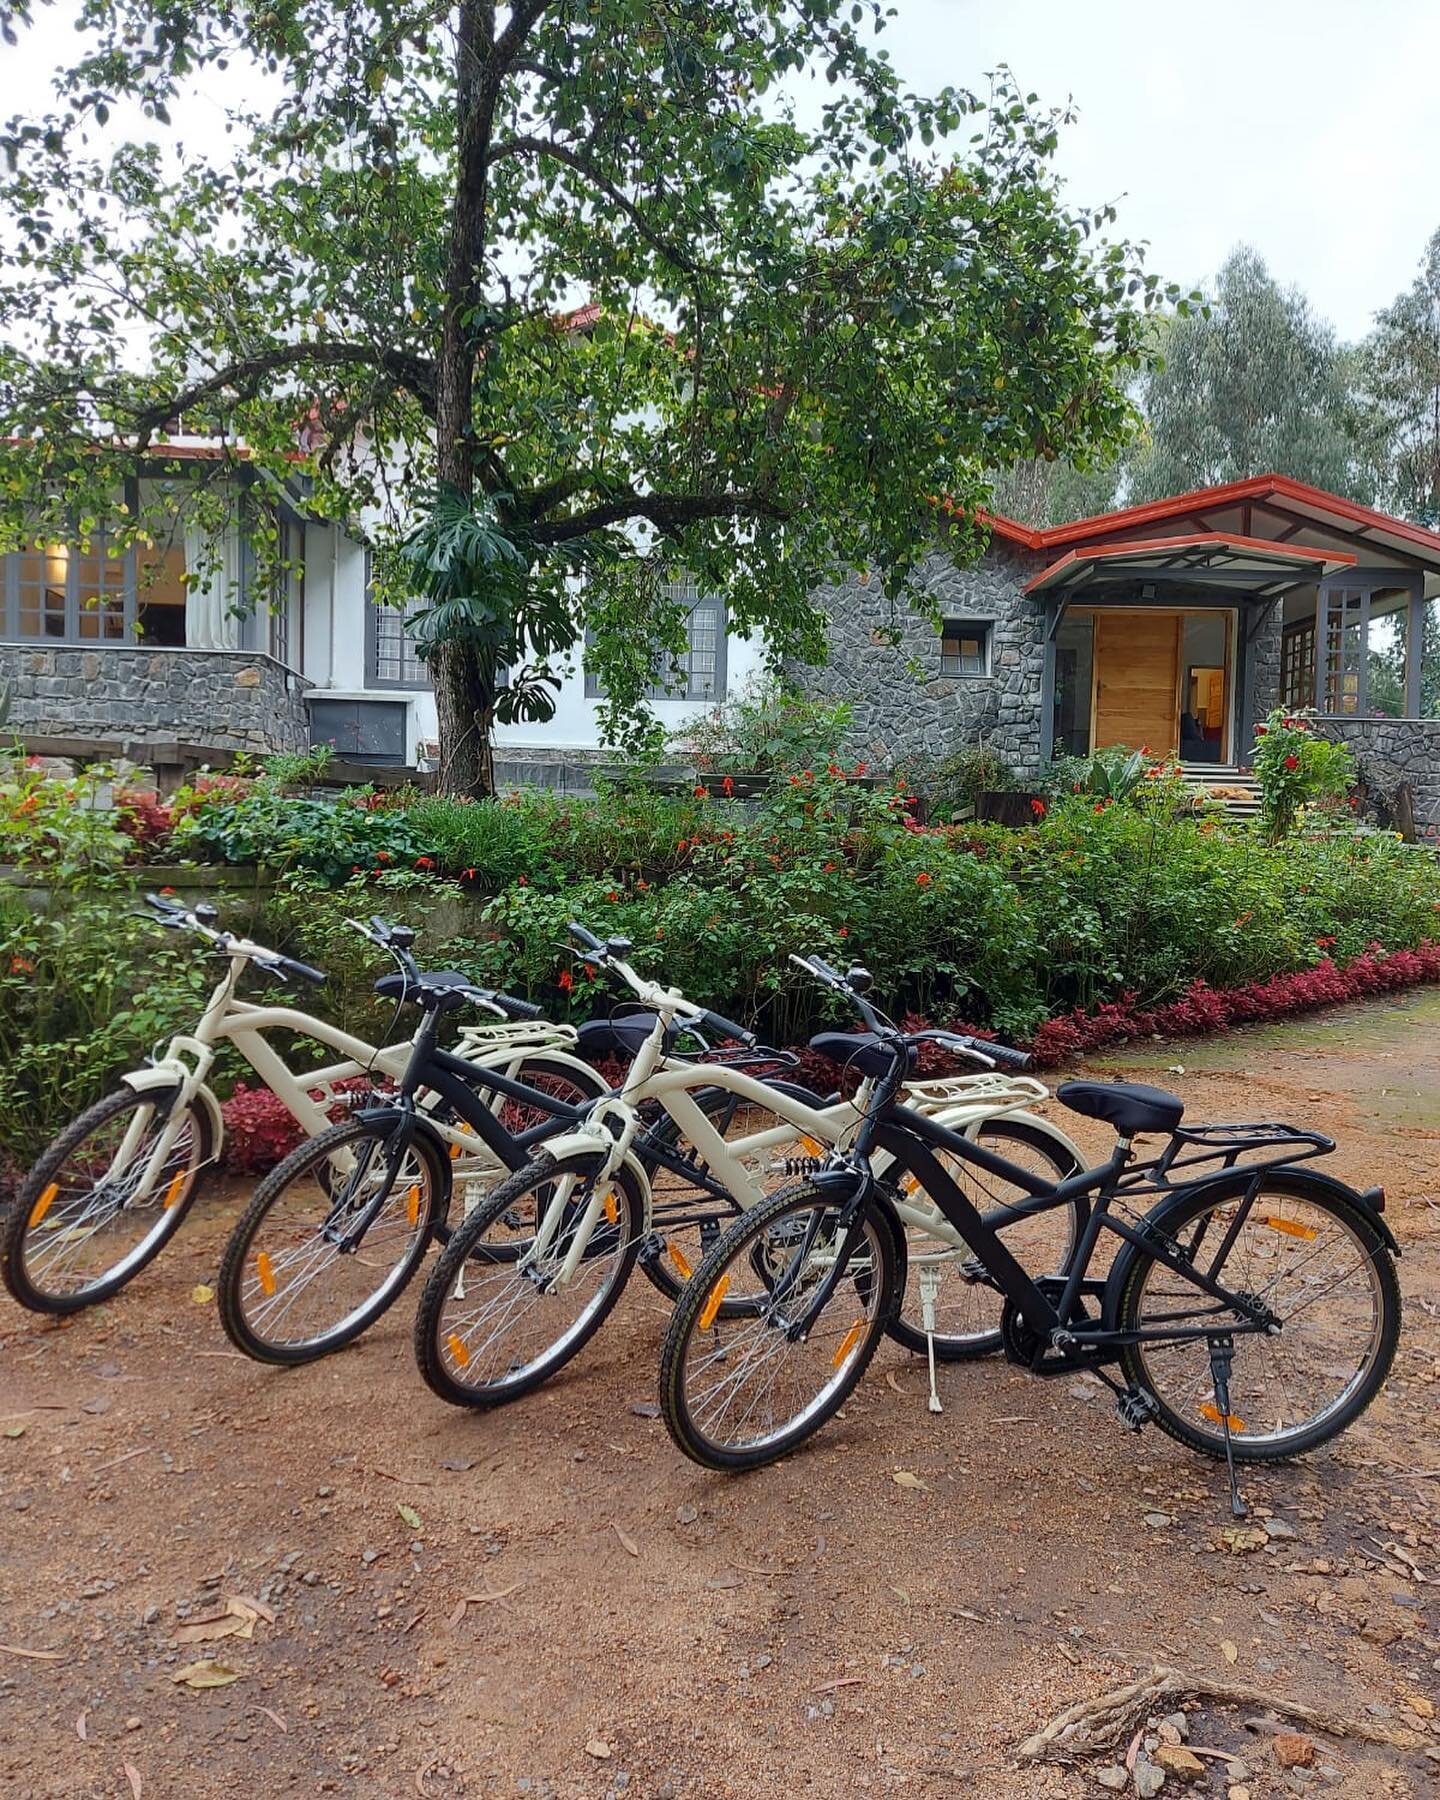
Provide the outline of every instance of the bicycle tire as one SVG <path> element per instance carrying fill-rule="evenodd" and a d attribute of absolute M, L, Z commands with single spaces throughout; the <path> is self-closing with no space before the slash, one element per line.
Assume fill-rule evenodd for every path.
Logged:
<path fill-rule="evenodd" d="M 710 1250 L 675 1308 L 662 1346 L 659 1376 L 660 1408 L 670 1437 L 689 1459 L 711 1470 L 734 1472 L 751 1470 L 781 1459 L 822 1428 L 842 1407 L 869 1366 L 904 1282 L 905 1244 L 894 1214 L 874 1197 L 867 1198 L 859 1220 L 878 1263 L 878 1282 L 871 1271 L 837 1283 L 825 1306 L 853 1286 L 871 1312 L 863 1327 L 851 1326 L 831 1363 L 840 1375 L 790 1423 L 764 1441 L 739 1448 L 719 1443 L 700 1430 L 686 1388 L 687 1353 L 694 1335 L 722 1323 L 714 1296 L 729 1267 L 751 1261 L 752 1249 L 763 1244 L 765 1234 L 788 1214 L 836 1209 L 835 1190 L 807 1179 L 785 1186 L 737 1219 Z M 805 1341 L 816 1335 L 812 1324 Z"/>
<path fill-rule="evenodd" d="M 155 1230 L 105 1272 L 73 1293 L 49 1293 L 32 1278 L 26 1254 L 27 1240 L 44 1219 L 56 1219 L 55 1202 L 66 1162 L 100 1128 L 128 1111 L 164 1104 L 164 1117 L 168 1120 L 181 1091 L 177 1084 L 138 1090 L 123 1084 L 78 1115 L 46 1148 L 24 1178 L 0 1229 L 0 1280 L 17 1303 L 31 1311 L 57 1316 L 69 1315 L 114 1296 L 151 1263 L 179 1229 L 194 1202 L 215 1150 L 211 1120 L 203 1105 L 193 1101 L 188 1107 L 194 1148 L 185 1168 L 170 1177 L 164 1192 Z M 170 1186 L 183 1175 L 179 1188 Z"/>
<path fill-rule="evenodd" d="M 622 1200 L 624 1217 L 617 1216 L 613 1227 L 620 1235 L 621 1253 L 616 1272 L 591 1307 L 549 1349 L 530 1359 L 519 1372 L 499 1382 L 461 1381 L 453 1371 L 462 1364 L 454 1346 L 456 1334 L 445 1317 L 446 1303 L 467 1265 L 505 1269 L 514 1267 L 520 1257 L 491 1255 L 478 1249 L 485 1234 L 512 1213 L 532 1190 L 569 1172 L 582 1177 L 600 1166 L 598 1153 L 583 1153 L 560 1162 L 544 1151 L 494 1191 L 490 1203 L 455 1227 L 449 1243 L 429 1274 L 416 1314 L 413 1339 L 417 1365 L 429 1388 L 449 1404 L 484 1410 L 518 1399 L 534 1391 L 570 1361 L 601 1328 L 626 1286 L 638 1255 L 644 1227 L 644 1196 L 632 1169 L 622 1164 L 611 1179 Z M 545 1298 L 537 1284 L 532 1289 L 537 1301 Z M 471 1366 L 467 1348 L 463 1367 Z"/>
<path fill-rule="evenodd" d="M 1270 1439 L 1253 1434 L 1250 1420 L 1237 1412 L 1232 1422 L 1231 1445 L 1237 1462 L 1286 1461 L 1337 1437 L 1370 1405 L 1387 1377 L 1397 1346 L 1401 1320 L 1401 1296 L 1392 1254 L 1365 1208 L 1336 1191 L 1332 1184 L 1291 1169 L 1265 1177 L 1254 1201 L 1258 1207 L 1268 1195 L 1302 1204 L 1318 1214 L 1329 1214 L 1354 1241 L 1373 1275 L 1378 1318 L 1372 1332 L 1372 1351 L 1338 1400 L 1305 1428 Z M 1217 1429 L 1204 1431 L 1156 1390 L 1149 1362 L 1157 1347 L 1131 1344 L 1122 1350 L 1121 1365 L 1126 1381 L 1150 1395 L 1158 1408 L 1153 1421 L 1172 1438 L 1204 1454 L 1222 1459 L 1225 1451 L 1222 1423 L 1213 1405 L 1207 1410 Z M 1120 1331 L 1138 1330 L 1145 1286 L 1152 1269 L 1164 1267 L 1147 1251 L 1127 1242 L 1117 1259 L 1110 1279 L 1118 1299 L 1115 1317 Z M 1164 1201 L 1147 1215 L 1148 1221 L 1173 1238 L 1205 1213 L 1240 1198 L 1233 1182 L 1217 1192 L 1215 1185 Z M 1284 1322 L 1277 1338 L 1248 1335 L 1236 1339 L 1236 1366 L 1232 1386 L 1232 1412 L 1246 1405 L 1242 1357 L 1248 1346 L 1284 1343 Z M 1294 1223 L 1262 1217 L 1261 1222 L 1288 1236 L 1294 1229 Z M 1234 1284 L 1217 1275 L 1222 1284 L 1238 1292 Z M 1203 1377 L 1194 1384 L 1197 1395 L 1203 1388 Z"/>
<path fill-rule="evenodd" d="M 409 1184 L 420 1189 L 406 1250 L 371 1296 L 348 1310 L 333 1327 L 297 1342 L 281 1342 L 263 1337 L 248 1317 L 246 1283 L 252 1245 L 270 1213 L 308 1168 L 343 1151 L 352 1142 L 364 1139 L 387 1144 L 402 1116 L 398 1113 L 376 1120 L 348 1119 L 298 1146 L 263 1179 L 227 1241 L 216 1282 L 221 1324 L 234 1346 L 256 1361 L 295 1367 L 344 1348 L 386 1312 L 409 1284 L 429 1245 L 436 1217 L 444 1212 L 449 1190 L 449 1165 L 424 1131 L 416 1131 L 406 1148 L 425 1169 L 425 1181 Z M 320 1184 L 331 1205 L 335 1196 Z"/>

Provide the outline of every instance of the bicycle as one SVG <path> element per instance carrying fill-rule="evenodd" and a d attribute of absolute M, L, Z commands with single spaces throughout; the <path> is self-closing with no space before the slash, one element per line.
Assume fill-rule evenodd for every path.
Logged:
<path fill-rule="evenodd" d="M 394 1078 L 410 1056 L 407 1042 L 378 1047 L 298 1008 L 256 1005 L 237 997 L 237 983 L 249 968 L 282 980 L 323 985 L 324 972 L 218 928 L 218 912 L 206 903 L 189 910 L 164 895 L 145 895 L 160 927 L 194 933 L 227 959 L 227 968 L 191 1032 L 177 1035 L 144 1068 L 123 1074 L 116 1088 L 74 1119 L 41 1155 L 21 1183 L 9 1215 L 0 1225 L 0 1278 L 17 1302 L 33 1311 L 67 1315 L 111 1297 L 151 1262 L 178 1229 L 197 1195 L 202 1176 L 220 1159 L 225 1136 L 220 1104 L 207 1081 L 220 1043 L 230 1042 L 310 1138 L 331 1128 L 333 1106 L 346 1103 L 345 1085 L 361 1078 Z M 458 1046 L 463 1057 L 589 1098 L 605 1086 L 574 1050 L 574 1029 L 545 1023 L 466 1026 Z M 279 1030 L 312 1040 L 338 1053 L 345 1060 L 308 1071 L 293 1070 L 266 1037 Z M 413 944 L 413 933 L 377 918 L 356 929 L 388 950 L 390 938 Z M 456 1133 L 449 1148 L 463 1170 L 472 1168 L 475 1140 Z M 383 997 L 403 999 L 403 971 L 376 984 Z M 524 1018 L 534 1020 L 539 1009 L 525 1007 Z"/>
<path fill-rule="evenodd" d="M 905 1271 L 894 1192 L 874 1171 L 878 1151 L 913 1173 L 972 1251 L 978 1276 L 1004 1298 L 1001 1329 L 1007 1359 L 1045 1377 L 1091 1372 L 1115 1392 L 1120 1421 L 1137 1431 L 1151 1421 L 1183 1444 L 1226 1461 L 1232 1510 L 1243 1517 L 1235 1463 L 1283 1460 L 1331 1440 L 1369 1405 L 1388 1373 L 1401 1327 L 1396 1243 L 1383 1217 L 1384 1189 L 1356 1190 L 1305 1164 L 1336 1147 L 1324 1134 L 1272 1122 L 1185 1126 L 1181 1098 L 1145 1085 L 1071 1080 L 1056 1090 L 1062 1103 L 1117 1130 L 1109 1159 L 1053 1184 L 898 1102 L 907 1064 L 921 1041 L 938 1041 L 981 1063 L 1023 1064 L 1021 1054 L 955 1034 L 902 1032 L 865 1000 L 872 978 L 859 967 L 844 977 L 813 956 L 794 960 L 858 1011 L 866 1028 L 865 1068 L 875 1081 L 872 1107 L 851 1144 L 733 1225 L 707 1255 L 673 1315 L 661 1354 L 659 1399 L 668 1430 L 683 1453 L 710 1469 L 744 1470 L 774 1461 L 814 1434 L 845 1402 L 873 1357 Z M 1094 1197 L 1073 1261 L 1061 1275 L 1030 1275 L 940 1165 L 939 1152 L 995 1171 L 1028 1195 L 1014 1210 L 1036 1214 Z M 1121 1240 L 1107 1276 L 1089 1274 L 1097 1245 L 1107 1232 Z M 1150 1133 L 1167 1139 L 1159 1155 L 1137 1160 L 1133 1140 Z"/>
<path fill-rule="evenodd" d="M 739 1066 L 698 1065 L 672 1055 L 677 1033 L 688 1023 L 753 1047 L 753 1034 L 633 970 L 626 939 L 601 940 L 574 923 L 569 930 L 585 963 L 601 967 L 630 987 L 646 1010 L 627 1026 L 632 1063 L 620 1090 L 594 1103 L 578 1130 L 556 1138 L 457 1229 L 427 1280 L 414 1324 L 417 1361 L 431 1390 L 455 1404 L 485 1408 L 530 1392 L 573 1357 L 609 1314 L 638 1260 L 664 1293 L 689 1294 L 695 1271 L 724 1219 L 765 1202 L 764 1172 L 798 1136 L 803 1154 L 782 1164 L 807 1167 L 825 1147 L 844 1143 L 866 1115 L 869 1078 L 854 1101 L 822 1102 L 767 1086 Z M 953 1270 L 960 1288 L 972 1287 L 956 1259 L 969 1252 L 922 1191 L 897 1198 L 898 1215 L 927 1242 L 917 1316 L 886 1321 L 903 1343 L 929 1353 L 934 1410 L 934 1360 L 988 1354 L 1000 1345 L 997 1321 L 968 1317 L 951 1334 L 940 1331 L 936 1302 Z M 1024 1109 L 1046 1093 L 1042 1085 L 980 1081 L 968 1090 L 962 1080 L 916 1089 L 918 1103 L 944 1111 L 957 1130 L 1003 1139 L 1016 1156 L 1029 1153 L 1060 1179 L 1081 1165 L 1075 1147 L 1057 1129 Z M 778 1123 L 731 1139 L 714 1128 L 715 1095 L 766 1108 Z M 655 1172 L 670 1169 L 700 1193 L 700 1199 L 653 1207 Z M 1079 1207 L 1067 1214 L 1055 1266 L 1064 1267 L 1084 1219 Z M 859 1040 L 834 1032 L 836 1056 L 842 1062 Z M 676 1241 L 684 1231 L 700 1235 L 701 1249 Z M 1053 1217 L 1040 1226 L 1042 1237 L 1056 1236 Z M 645 1123 L 649 1108 L 659 1108 L 660 1122 Z"/>

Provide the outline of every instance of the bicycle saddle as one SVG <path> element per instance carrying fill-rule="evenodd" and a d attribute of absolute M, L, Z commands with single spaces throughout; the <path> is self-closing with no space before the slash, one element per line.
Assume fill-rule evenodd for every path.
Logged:
<path fill-rule="evenodd" d="M 1150 1132 L 1171 1132 L 1179 1125 L 1184 1111 L 1184 1101 L 1168 1091 L 1147 1085 L 1121 1082 L 1069 1081 L 1057 1086 L 1056 1096 L 1066 1107 L 1082 1115 L 1099 1119 L 1112 1125 L 1123 1135 Z"/>
<path fill-rule="evenodd" d="M 816 1034 L 809 1041 L 809 1049 L 838 1065 L 868 1078 L 881 1079 L 894 1067 L 894 1050 L 874 1033 L 827 1031 Z M 907 1047 L 907 1067 L 914 1067 L 916 1053 L 913 1047 Z"/>
<path fill-rule="evenodd" d="M 623 1015 L 590 1019 L 577 1027 L 577 1048 L 581 1056 L 588 1060 L 598 1057 L 621 1056 L 633 1058 L 654 1029 L 657 1014 L 649 1010 L 637 1010 Z"/>

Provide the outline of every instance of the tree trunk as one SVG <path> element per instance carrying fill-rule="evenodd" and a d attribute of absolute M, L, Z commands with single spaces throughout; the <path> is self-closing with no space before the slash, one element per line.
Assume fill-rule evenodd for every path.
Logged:
<path fill-rule="evenodd" d="M 475 656 L 466 645 L 442 642 L 430 661 L 437 709 L 440 745 L 439 791 L 444 794 L 488 797 L 494 794 L 493 755 L 491 739 L 494 699 Z"/>

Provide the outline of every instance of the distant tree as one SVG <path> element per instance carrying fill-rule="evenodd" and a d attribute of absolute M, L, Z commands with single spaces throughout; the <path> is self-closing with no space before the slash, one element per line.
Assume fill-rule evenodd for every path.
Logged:
<path fill-rule="evenodd" d="M 1127 498 L 1135 503 L 1267 472 L 1281 473 L 1363 501 L 1373 495 L 1352 394 L 1350 359 L 1298 290 L 1280 288 L 1256 252 L 1243 246 L 1233 252 L 1219 273 L 1212 306 L 1156 324 L 1163 364 L 1140 378 L 1139 399 L 1147 429 L 1130 457 Z"/>
<path fill-rule="evenodd" d="M 1118 457 L 1084 470 L 1066 459 L 1047 460 L 1036 458 L 991 474 L 991 510 L 1033 527 L 1056 525 L 1092 516 L 1110 509 L 1115 503 L 1124 466 Z"/>
<path fill-rule="evenodd" d="M 1361 347 L 1357 358 L 1362 410 L 1380 498 L 1387 507 L 1418 521 L 1440 528 L 1440 233 L 1438 229 L 1427 245 L 1417 277 L 1409 289 L 1378 314 L 1374 331 Z"/>

